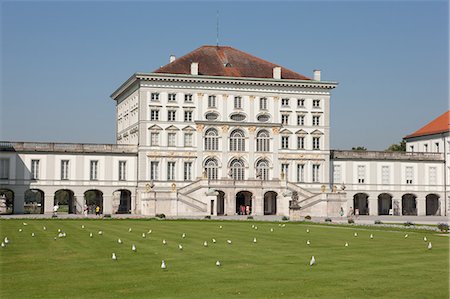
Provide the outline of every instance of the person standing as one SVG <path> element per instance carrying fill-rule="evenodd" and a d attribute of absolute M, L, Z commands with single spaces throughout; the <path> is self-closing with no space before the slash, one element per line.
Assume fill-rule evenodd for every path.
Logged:
<path fill-rule="evenodd" d="M 88 215 L 88 211 L 89 209 L 87 205 L 85 203 L 84 208 L 84 216 L 87 217 Z"/>
<path fill-rule="evenodd" d="M 53 208 L 53 216 L 56 217 L 57 217 L 57 215 L 59 207 L 57 203 L 56 203 Z"/>
<path fill-rule="evenodd" d="M 97 205 L 95 209 L 95 211 L 96 215 L 100 215 L 100 207 Z"/>

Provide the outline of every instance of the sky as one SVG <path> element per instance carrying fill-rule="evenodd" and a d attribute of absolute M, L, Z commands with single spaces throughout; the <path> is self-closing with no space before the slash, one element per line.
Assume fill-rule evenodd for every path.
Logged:
<path fill-rule="evenodd" d="M 339 82 L 338 87 L 331 92 L 331 148 L 336 149 L 350 149 L 356 146 L 364 146 L 371 150 L 383 150 L 391 144 L 400 142 L 405 135 L 412 133 L 449 109 L 449 3 L 443 0 L 412 1 L 251 1 L 243 2 L 193 1 L 167 2 L 143 1 L 134 2 L 118 1 L 1 1 L 1 69 L 0 140 L 17 141 L 100 143 L 115 143 L 115 102 L 108 96 L 135 72 L 150 72 L 168 63 L 171 53 L 179 57 L 203 45 L 214 45 L 216 41 L 216 11 L 219 10 L 219 44 L 234 47 L 312 78 L 313 69 L 322 69 L 322 80 Z"/>

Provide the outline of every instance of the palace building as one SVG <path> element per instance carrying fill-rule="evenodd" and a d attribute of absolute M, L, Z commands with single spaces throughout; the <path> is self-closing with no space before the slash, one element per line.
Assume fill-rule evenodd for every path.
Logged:
<path fill-rule="evenodd" d="M 443 131 L 436 132 L 423 129 L 407 137 L 407 152 L 370 152 L 330 150 L 330 104 L 332 91 L 338 82 L 321 80 L 321 71 L 316 70 L 308 77 L 233 48 L 224 46 L 203 46 L 179 58 L 171 56 L 168 64 L 150 73 L 135 73 L 110 95 L 116 104 L 117 144 L 89 144 L 0 142 L 0 211 L 11 213 L 51 213 L 55 203 L 67 206 L 67 213 L 82 213 L 87 206 L 91 212 L 98 204 L 103 214 L 128 213 L 152 216 L 159 214 L 174 216 L 234 215 L 246 211 L 252 215 L 315 216 L 337 216 L 342 207 L 346 212 L 352 207 L 359 214 L 382 215 L 446 215 L 448 208 L 447 198 L 448 174 L 445 157 L 448 152 L 448 117 Z"/>

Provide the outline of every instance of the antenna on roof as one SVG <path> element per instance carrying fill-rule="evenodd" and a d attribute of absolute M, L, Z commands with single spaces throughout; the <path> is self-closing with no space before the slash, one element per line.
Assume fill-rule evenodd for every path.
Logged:
<path fill-rule="evenodd" d="M 219 44 L 219 10 L 217 10 L 216 21 L 216 45 L 218 48 Z"/>

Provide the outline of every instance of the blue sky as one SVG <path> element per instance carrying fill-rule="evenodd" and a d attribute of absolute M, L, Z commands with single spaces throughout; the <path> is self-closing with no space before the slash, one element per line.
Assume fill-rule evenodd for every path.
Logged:
<path fill-rule="evenodd" d="M 216 11 L 220 10 L 220 44 L 234 47 L 291 69 L 307 76 L 312 76 L 313 69 L 322 69 L 322 80 L 338 81 L 339 85 L 333 92 L 331 103 L 331 146 L 336 149 L 348 149 L 354 146 L 365 146 L 372 150 L 382 150 L 416 130 L 448 109 L 449 89 L 449 17 L 448 1 L 301 1 L 279 2 L 155 2 L 151 1 L 129 2 L 48 2 L 1 2 L 1 140 L 115 143 L 115 104 L 108 96 L 134 72 L 150 72 L 167 63 L 170 54 L 181 56 L 204 44 L 216 44 Z"/>

